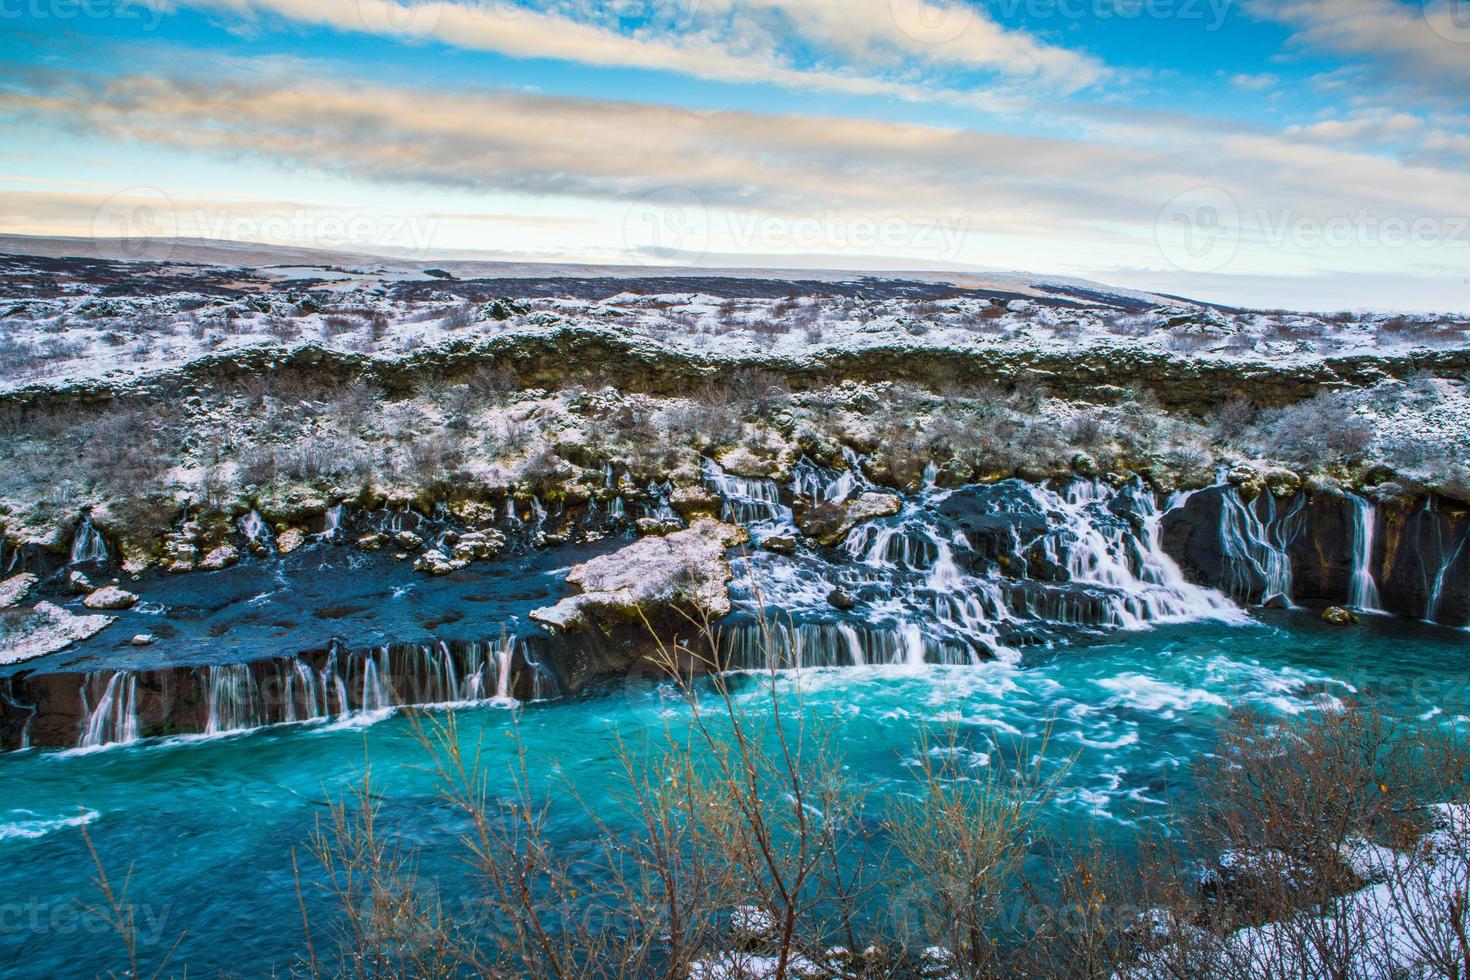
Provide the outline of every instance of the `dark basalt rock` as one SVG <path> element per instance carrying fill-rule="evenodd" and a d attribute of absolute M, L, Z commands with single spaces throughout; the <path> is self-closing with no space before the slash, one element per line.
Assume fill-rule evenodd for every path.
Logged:
<path fill-rule="evenodd" d="M 982 572 L 992 564 L 1009 577 L 1061 581 L 1065 579 L 1065 568 L 1047 559 L 1041 545 L 1050 524 L 1026 485 L 1017 480 L 1006 480 L 994 484 L 965 487 L 954 492 L 941 502 L 937 509 L 940 517 L 964 536 L 971 550 L 955 556 L 971 572 Z"/>
<path fill-rule="evenodd" d="M 1282 548 L 1291 566 L 1291 602 L 1314 608 L 1349 604 L 1357 561 L 1355 513 L 1360 504 L 1344 494 L 1322 491 L 1278 499 L 1266 492 L 1245 504 L 1234 487 L 1216 487 L 1198 491 L 1162 518 L 1161 545 L 1192 581 L 1222 590 L 1240 602 L 1266 602 L 1273 599 L 1259 560 L 1242 559 L 1227 543 L 1222 528 L 1227 508 L 1243 508 L 1259 522 L 1254 529 Z M 1377 586 L 1380 607 L 1392 613 L 1460 627 L 1470 622 L 1470 511 L 1442 497 L 1429 496 L 1407 504 L 1375 505 L 1373 545 L 1367 566 Z M 1240 528 L 1245 522 L 1237 515 L 1231 523 Z"/>

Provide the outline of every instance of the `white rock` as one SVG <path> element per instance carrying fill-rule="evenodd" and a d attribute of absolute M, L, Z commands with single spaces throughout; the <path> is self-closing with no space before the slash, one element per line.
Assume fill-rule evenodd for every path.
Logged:
<path fill-rule="evenodd" d="M 235 564 L 239 559 L 239 550 L 232 545 L 224 544 L 209 551 L 200 562 L 199 568 L 203 570 L 219 570 Z"/>
<path fill-rule="evenodd" d="M 0 663 L 13 663 L 36 658 L 63 649 L 72 643 L 93 636 L 114 621 L 115 617 L 104 615 L 77 615 L 45 601 L 36 603 L 35 608 L 7 615 L 0 633 Z"/>
<path fill-rule="evenodd" d="M 0 608 L 17 605 L 24 600 L 38 580 L 37 575 L 30 573 L 20 573 L 0 582 Z"/>
<path fill-rule="evenodd" d="M 138 601 L 137 595 L 114 585 L 99 588 L 83 599 L 83 604 L 87 609 L 104 610 L 112 610 L 125 609 L 135 605 Z"/>
<path fill-rule="evenodd" d="M 730 547 L 749 539 L 744 528 L 701 517 L 686 529 L 665 536 L 642 538 L 612 554 L 597 557 L 573 568 L 566 579 L 583 590 L 581 594 L 567 597 L 553 606 L 533 610 L 530 617 L 553 628 L 568 629 L 584 624 L 588 617 L 603 613 L 636 619 L 638 610 L 649 611 L 682 600 L 704 609 L 713 617 L 724 616 L 731 608 L 728 585 L 733 573 L 723 554 Z"/>

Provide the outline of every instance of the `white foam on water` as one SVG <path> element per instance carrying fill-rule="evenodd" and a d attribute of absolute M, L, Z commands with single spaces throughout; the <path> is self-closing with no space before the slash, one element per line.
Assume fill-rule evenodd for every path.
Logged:
<path fill-rule="evenodd" d="M 0 818 L 0 841 L 20 839 L 36 839 L 62 829 L 85 826 L 101 817 L 98 811 L 87 809 L 75 815 L 66 817 L 44 817 L 29 810 L 18 809 L 10 811 Z"/>

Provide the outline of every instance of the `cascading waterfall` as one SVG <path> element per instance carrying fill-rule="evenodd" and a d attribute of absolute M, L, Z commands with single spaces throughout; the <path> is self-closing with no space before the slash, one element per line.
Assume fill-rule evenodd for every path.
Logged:
<path fill-rule="evenodd" d="M 742 623 L 721 631 L 720 649 L 724 668 L 735 670 L 755 670 L 862 666 L 942 664 L 951 665 L 975 665 L 982 659 L 960 643 L 949 643 L 925 636 L 915 623 L 891 630 L 861 629 L 849 624 L 811 623 L 796 624 L 778 623 Z"/>
<path fill-rule="evenodd" d="M 239 527 L 241 533 L 249 544 L 267 546 L 273 541 L 273 535 L 268 524 L 253 508 L 247 515 L 240 520 Z"/>
<path fill-rule="evenodd" d="M 516 638 L 507 634 L 493 641 L 450 644 L 397 645 L 354 654 L 335 647 L 324 656 L 307 654 L 275 660 L 214 665 L 168 673 L 163 683 L 180 685 L 170 703 L 183 707 L 198 704 L 203 710 L 196 720 L 186 713 L 156 721 L 171 732 L 211 735 L 234 734 L 281 723 L 306 723 L 361 713 L 381 714 L 399 705 L 430 706 L 495 701 L 513 704 L 518 662 L 526 665 L 526 687 L 532 699 L 552 698 L 562 693 L 556 675 Z M 137 741 L 142 735 L 137 702 L 138 675 L 130 670 L 90 674 L 80 690 L 85 720 L 77 745 L 86 748 Z M 198 696 L 187 693 L 192 684 Z"/>
<path fill-rule="evenodd" d="M 327 509 L 324 518 L 324 527 L 320 537 L 327 541 L 335 541 L 340 534 L 345 510 L 345 504 L 339 503 Z"/>
<path fill-rule="evenodd" d="M 1460 558 L 1470 537 L 1470 527 L 1463 533 L 1453 547 L 1446 550 L 1433 578 L 1428 595 L 1425 614 L 1425 621 L 1437 623 L 1441 621 L 1445 582 L 1450 570 Z"/>
<path fill-rule="evenodd" d="M 1234 491 L 1221 494 L 1220 543 L 1228 572 L 1226 591 L 1232 599 L 1248 600 L 1254 592 L 1257 580 L 1263 585 L 1260 598 L 1262 603 L 1277 596 L 1290 605 L 1292 596 L 1292 567 L 1286 548 L 1298 530 L 1303 501 L 1300 495 L 1292 500 L 1284 514 L 1277 515 L 1275 497 L 1268 493 L 1257 498 L 1266 511 L 1263 518 Z"/>
<path fill-rule="evenodd" d="M 858 525 L 837 548 L 843 559 L 835 562 L 821 549 L 803 548 L 790 558 L 759 554 L 743 559 L 759 585 L 742 597 L 737 574 L 737 606 L 754 615 L 763 604 L 793 618 L 795 624 L 773 629 L 780 666 L 830 666 L 846 664 L 969 663 L 992 658 L 1017 659 L 1014 643 L 1035 643 L 1070 629 L 1137 628 L 1149 623 L 1207 618 L 1241 621 L 1246 615 L 1219 592 L 1191 584 L 1161 545 L 1162 508 L 1139 483 L 1117 489 L 1098 481 L 1076 481 L 1059 490 L 1007 481 L 967 490 L 945 516 L 955 492 L 930 485 L 905 502 L 899 514 Z M 863 477 L 825 471 L 805 460 L 798 464 L 790 490 L 794 497 L 821 501 L 846 494 Z M 762 666 L 757 626 L 735 626 L 728 635 L 731 664 L 746 670 Z M 849 614 L 828 602 L 834 586 L 861 597 L 859 611 Z M 713 479 L 709 483 L 726 498 L 747 496 L 746 487 Z M 966 514 L 985 539 L 971 540 L 956 520 Z"/>
<path fill-rule="evenodd" d="M 1151 494 L 1140 490 L 1131 494 L 1130 501 L 1142 527 L 1141 532 L 1107 512 L 1115 491 L 1098 481 L 1078 481 L 1070 485 L 1063 496 L 1039 487 L 1034 491 L 1048 512 L 1061 514 L 1069 581 L 1079 584 L 1103 586 L 1107 591 L 1112 624 L 1130 629 L 1151 622 L 1239 616 L 1239 611 L 1220 593 L 1188 583 L 1178 565 L 1165 554 L 1160 543 L 1160 513 Z"/>
<path fill-rule="evenodd" d="M 672 485 L 667 481 L 660 483 L 650 481 L 647 486 L 646 491 L 649 502 L 643 505 L 644 516 L 664 521 L 679 521 L 678 515 L 672 508 L 670 504 L 670 497 L 672 493 Z"/>
<path fill-rule="evenodd" d="M 137 715 L 136 676 L 130 671 L 116 671 L 110 675 L 95 708 L 88 710 L 86 724 L 78 743 L 79 748 L 94 748 L 109 744 L 131 742 L 137 740 L 139 728 Z M 87 685 L 83 685 L 81 696 L 84 710 L 88 704 Z"/>
<path fill-rule="evenodd" d="M 706 459 L 703 466 L 705 484 L 722 498 L 721 519 L 742 524 L 769 522 L 791 523 L 791 510 L 781 503 L 779 487 L 774 480 L 730 476 L 714 460 Z"/>
<path fill-rule="evenodd" d="M 103 563 L 108 560 L 109 555 L 105 540 L 92 524 L 90 515 L 84 514 L 74 534 L 70 554 L 70 564 Z"/>
<path fill-rule="evenodd" d="M 208 712 L 205 728 L 206 735 L 242 731 L 263 725 L 258 687 L 249 664 L 224 664 L 209 666 L 206 679 Z"/>
<path fill-rule="evenodd" d="M 1352 503 L 1353 525 L 1353 568 L 1349 592 L 1349 604 L 1362 611 L 1381 612 L 1379 594 L 1372 571 L 1376 518 L 1376 509 L 1370 500 L 1356 495 L 1348 495 Z"/>

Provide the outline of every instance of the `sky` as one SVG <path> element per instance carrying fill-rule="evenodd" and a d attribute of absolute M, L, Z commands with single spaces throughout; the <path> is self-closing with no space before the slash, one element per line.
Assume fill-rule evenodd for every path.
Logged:
<path fill-rule="evenodd" d="M 0 233 L 96 237 L 185 236 L 372 251 L 424 262 L 452 257 L 595 263 L 917 270 L 993 269 L 1089 280 L 1261 308 L 1470 311 L 1470 0 L 532 0 L 0 0 Z"/>

